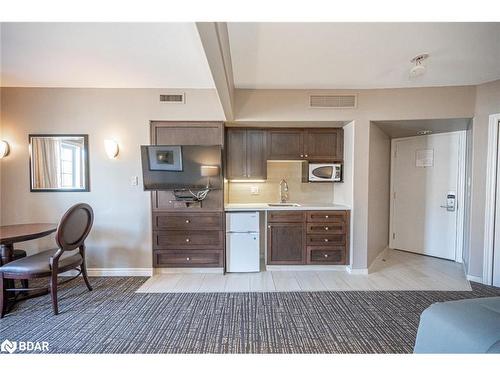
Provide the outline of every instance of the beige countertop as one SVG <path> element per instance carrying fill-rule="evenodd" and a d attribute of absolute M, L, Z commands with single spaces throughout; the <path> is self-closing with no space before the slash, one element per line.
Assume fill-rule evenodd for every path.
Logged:
<path fill-rule="evenodd" d="M 229 203 L 224 206 L 225 211 L 253 211 L 296 210 L 348 210 L 352 209 L 349 206 L 337 204 L 329 203 L 298 203 L 298 206 L 289 206 L 271 205 L 267 203 Z"/>

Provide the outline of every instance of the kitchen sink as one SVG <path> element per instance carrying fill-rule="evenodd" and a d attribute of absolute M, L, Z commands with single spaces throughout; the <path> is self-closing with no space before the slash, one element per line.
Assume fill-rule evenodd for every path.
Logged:
<path fill-rule="evenodd" d="M 270 207 L 300 207 L 301 205 L 297 203 L 268 203 L 267 205 Z"/>

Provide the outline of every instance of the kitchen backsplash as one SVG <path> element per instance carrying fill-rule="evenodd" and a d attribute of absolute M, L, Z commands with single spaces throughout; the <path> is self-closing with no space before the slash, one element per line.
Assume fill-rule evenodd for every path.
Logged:
<path fill-rule="evenodd" d="M 288 183 L 289 191 L 288 193 L 290 202 L 307 203 L 332 203 L 334 200 L 333 193 L 334 189 L 332 183 L 302 183 L 302 163 L 298 161 L 276 162 L 268 162 L 267 169 L 267 180 L 264 182 L 228 182 L 227 189 L 228 196 L 226 198 L 229 203 L 262 203 L 279 202 L 279 182 L 283 177 Z M 251 190 L 256 188 L 259 194 L 253 194 Z"/>

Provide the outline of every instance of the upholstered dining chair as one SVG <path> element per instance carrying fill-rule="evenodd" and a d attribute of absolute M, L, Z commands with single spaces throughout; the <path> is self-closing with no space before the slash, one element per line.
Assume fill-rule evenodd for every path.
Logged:
<path fill-rule="evenodd" d="M 56 234 L 56 242 L 59 249 L 48 250 L 10 262 L 0 267 L 0 313 L 2 319 L 6 312 L 8 301 L 8 294 L 14 292 L 36 292 L 28 295 L 22 299 L 30 298 L 46 294 L 50 291 L 54 315 L 58 315 L 58 303 L 57 294 L 58 286 L 72 280 L 81 275 L 88 289 L 92 290 L 87 274 L 85 258 L 85 246 L 84 242 L 90 231 L 93 223 L 93 210 L 88 204 L 80 203 L 73 206 L 63 215 L 58 226 Z M 48 287 L 38 288 L 19 288 L 11 287 L 7 281 L 20 279 L 21 280 L 38 279 L 40 278 L 49 278 Z M 58 275 L 76 268 L 79 274 L 58 284 Z"/>
<path fill-rule="evenodd" d="M 13 253 L 13 257 L 12 258 L 14 261 L 25 257 L 27 256 L 27 254 L 25 250 L 17 249 L 15 249 Z M 21 284 L 23 288 L 27 288 L 29 287 L 28 280 L 21 280 Z M 0 259 L 0 267 L 3 266 L 3 262 L 1 256 Z"/>
<path fill-rule="evenodd" d="M 13 253 L 13 255 L 12 259 L 15 260 L 17 260 L 26 257 L 27 255 L 26 251 L 19 249 L 15 249 Z M 0 256 L 0 266 L 4 265 L 3 264 L 2 258 Z"/>

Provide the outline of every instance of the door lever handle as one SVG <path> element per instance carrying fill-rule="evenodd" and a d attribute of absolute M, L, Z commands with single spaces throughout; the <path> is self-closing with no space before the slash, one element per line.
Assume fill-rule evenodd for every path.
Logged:
<path fill-rule="evenodd" d="M 445 209 L 450 212 L 454 212 L 456 208 L 455 209 L 455 205 L 441 205 L 440 207 Z"/>

